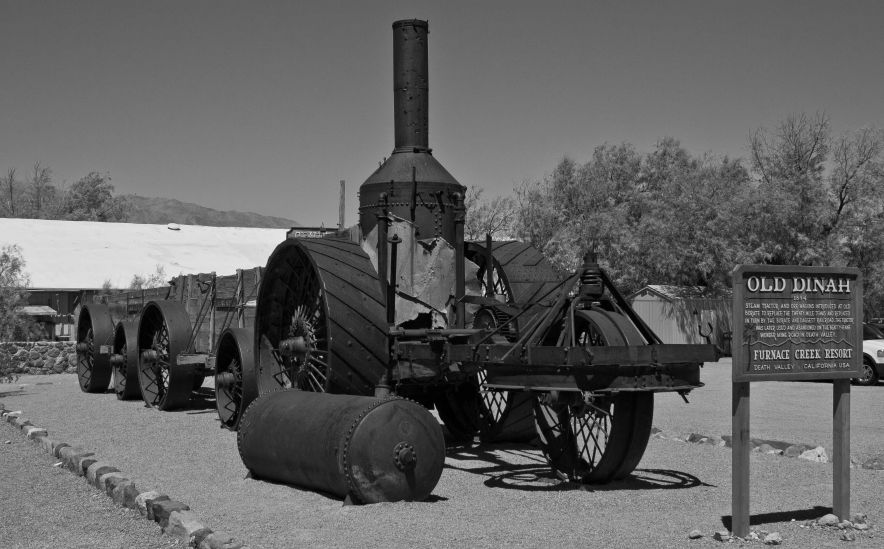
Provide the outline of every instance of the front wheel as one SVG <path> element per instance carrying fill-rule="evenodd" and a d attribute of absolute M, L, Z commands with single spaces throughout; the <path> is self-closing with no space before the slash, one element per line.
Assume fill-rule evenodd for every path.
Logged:
<path fill-rule="evenodd" d="M 644 453 L 650 435 L 653 416 L 653 392 L 634 392 L 615 395 L 585 395 L 578 393 L 566 396 L 549 393 L 543 394 L 535 400 L 535 418 L 540 446 L 552 469 L 562 479 L 576 482 L 593 483 L 604 483 L 624 478 L 634 470 Z"/>

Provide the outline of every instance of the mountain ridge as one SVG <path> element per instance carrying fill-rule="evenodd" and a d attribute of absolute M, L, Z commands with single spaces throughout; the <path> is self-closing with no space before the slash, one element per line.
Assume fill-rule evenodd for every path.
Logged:
<path fill-rule="evenodd" d="M 158 224 L 176 223 L 184 225 L 198 225 L 224 227 L 285 228 L 290 228 L 299 225 L 295 220 L 273 216 L 268 216 L 252 212 L 243 212 L 231 210 L 223 211 L 175 199 L 152 197 L 130 194 L 120 196 L 128 202 L 130 206 L 126 222 L 131 223 Z"/>

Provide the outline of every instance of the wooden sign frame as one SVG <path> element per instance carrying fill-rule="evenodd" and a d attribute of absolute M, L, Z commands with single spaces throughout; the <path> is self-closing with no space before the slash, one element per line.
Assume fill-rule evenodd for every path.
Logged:
<path fill-rule="evenodd" d="M 740 265 L 733 273 L 734 298 L 733 303 L 733 382 L 758 381 L 851 379 L 860 376 L 862 364 L 862 274 L 857 268 L 750 265 Z"/>
<path fill-rule="evenodd" d="M 862 274 L 857 268 L 750 265 L 739 265 L 733 272 L 733 323 L 734 329 L 732 403 L 732 531 L 735 536 L 745 537 L 749 534 L 750 512 L 749 508 L 750 408 L 750 381 L 833 380 L 833 513 L 844 521 L 850 513 L 850 378 L 859 376 L 862 360 Z"/>

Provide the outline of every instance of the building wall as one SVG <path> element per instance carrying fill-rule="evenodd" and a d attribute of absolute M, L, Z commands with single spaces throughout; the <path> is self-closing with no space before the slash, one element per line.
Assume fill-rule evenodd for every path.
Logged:
<path fill-rule="evenodd" d="M 699 324 L 706 334 L 712 325 L 711 342 L 728 351 L 732 328 L 730 299 L 675 299 L 670 301 L 649 294 L 636 296 L 632 302 L 633 309 L 665 344 L 697 344 L 706 342 L 699 332 Z"/>

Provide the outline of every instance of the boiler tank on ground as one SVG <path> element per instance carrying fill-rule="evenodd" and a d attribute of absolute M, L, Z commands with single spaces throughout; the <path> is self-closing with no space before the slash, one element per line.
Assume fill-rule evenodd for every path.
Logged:
<path fill-rule="evenodd" d="M 392 501 L 421 501 L 429 496 L 439 480 L 444 463 L 445 446 L 441 426 L 429 412 L 417 403 L 399 397 L 379 398 L 286 390 L 261 396 L 248 407 L 242 418 L 238 435 L 239 451 L 243 462 L 255 478 L 266 479 L 331 493 L 361 503 Z"/>

